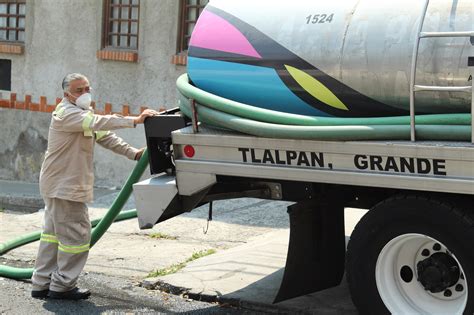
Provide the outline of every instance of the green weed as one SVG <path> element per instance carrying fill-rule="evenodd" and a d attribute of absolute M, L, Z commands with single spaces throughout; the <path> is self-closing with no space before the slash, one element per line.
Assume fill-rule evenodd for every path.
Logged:
<path fill-rule="evenodd" d="M 149 237 L 156 239 L 164 239 L 171 240 L 175 240 L 179 239 L 177 237 L 168 235 L 163 233 L 158 232 L 156 233 L 149 234 Z"/>
<path fill-rule="evenodd" d="M 187 259 L 183 262 L 169 266 L 165 268 L 159 269 L 149 273 L 147 277 L 156 277 L 163 276 L 175 273 L 184 268 L 187 264 L 188 263 L 197 259 L 216 253 L 216 249 L 208 249 L 210 250 L 206 250 L 193 253 L 192 256 Z"/>

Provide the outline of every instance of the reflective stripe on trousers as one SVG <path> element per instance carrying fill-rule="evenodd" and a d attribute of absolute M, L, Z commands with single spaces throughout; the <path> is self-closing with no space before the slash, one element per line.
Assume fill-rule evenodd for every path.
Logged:
<path fill-rule="evenodd" d="M 49 288 L 54 291 L 62 292 L 67 291 L 75 287 L 79 276 L 84 267 L 87 259 L 90 246 L 91 227 L 87 207 L 85 203 L 71 201 L 55 198 L 45 198 L 46 209 L 44 215 L 44 225 L 32 280 L 33 284 L 33 290 L 41 290 Z"/>

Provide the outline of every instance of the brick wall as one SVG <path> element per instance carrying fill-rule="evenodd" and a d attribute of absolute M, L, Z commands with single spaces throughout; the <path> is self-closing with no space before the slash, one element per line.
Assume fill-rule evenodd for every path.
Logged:
<path fill-rule="evenodd" d="M 40 96 L 39 103 L 33 103 L 31 95 L 26 95 L 24 100 L 18 100 L 16 93 L 11 93 L 9 99 L 0 99 L 0 108 L 4 108 L 20 110 L 24 110 L 50 113 L 54 111 L 56 105 L 60 103 L 61 98 L 56 98 L 54 104 L 48 104 L 47 98 L 44 96 Z M 121 110 L 117 111 L 113 111 L 113 107 L 111 103 L 105 103 L 103 107 L 98 105 L 93 101 L 91 105 L 95 110 L 95 114 L 101 114 L 105 115 L 110 114 L 119 114 L 125 116 L 136 116 L 143 111 L 149 107 L 141 106 L 138 114 L 133 114 L 130 110 L 130 105 L 122 105 Z M 166 109 L 163 107 L 159 107 L 159 112 Z"/>

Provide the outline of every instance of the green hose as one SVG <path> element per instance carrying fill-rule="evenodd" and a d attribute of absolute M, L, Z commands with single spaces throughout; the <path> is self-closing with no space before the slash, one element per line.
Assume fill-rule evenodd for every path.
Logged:
<path fill-rule="evenodd" d="M 132 185 L 137 182 L 144 172 L 148 164 L 148 152 L 146 149 L 140 159 L 129 176 L 126 182 L 106 214 L 103 218 L 94 220 L 91 223 L 94 228 L 92 232 L 91 241 L 91 246 L 93 246 L 103 235 L 113 222 L 117 222 L 134 218 L 137 216 L 136 210 L 129 210 L 121 212 L 121 210 L 132 193 Z M 32 242 L 39 240 L 41 235 L 41 231 L 36 231 L 0 244 L 0 255 L 1 255 L 13 249 Z M 20 268 L 5 266 L 0 266 L 0 277 L 5 277 L 15 279 L 27 279 L 31 278 L 33 272 L 33 268 Z"/>
<path fill-rule="evenodd" d="M 186 74 L 178 77 L 177 84 L 179 95 L 179 107 L 188 118 L 192 116 L 189 100 L 194 99 L 198 104 L 198 117 L 201 122 L 222 128 L 229 129 L 261 137 L 277 138 L 327 140 L 410 140 L 410 117 L 349 118 L 317 117 L 305 116 L 285 113 L 259 108 L 223 98 L 201 90 L 191 85 Z M 433 114 L 433 115 L 416 115 L 416 126 L 417 138 L 421 140 L 445 140 L 468 141 L 470 137 L 471 114 Z"/>
<path fill-rule="evenodd" d="M 129 198 L 132 192 L 132 187 L 140 178 L 143 174 L 145 170 L 148 165 L 148 150 L 145 150 L 137 164 L 129 176 L 124 186 L 115 200 L 109 210 L 94 229 L 92 232 L 91 241 L 91 246 L 93 246 L 103 235 L 114 221 L 117 216 Z"/>

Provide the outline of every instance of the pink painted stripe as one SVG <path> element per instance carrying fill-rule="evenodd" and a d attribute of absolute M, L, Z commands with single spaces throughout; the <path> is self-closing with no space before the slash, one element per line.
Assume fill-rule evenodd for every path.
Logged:
<path fill-rule="evenodd" d="M 211 12 L 204 10 L 201 14 L 195 27 L 190 41 L 190 45 L 196 47 L 232 53 L 259 58 L 261 59 L 260 55 L 254 48 L 243 34 L 226 20 Z"/>

